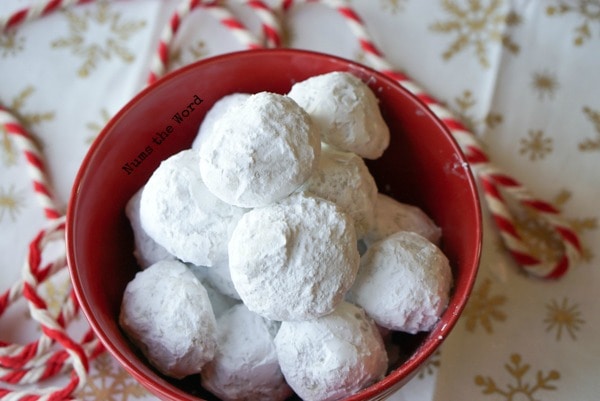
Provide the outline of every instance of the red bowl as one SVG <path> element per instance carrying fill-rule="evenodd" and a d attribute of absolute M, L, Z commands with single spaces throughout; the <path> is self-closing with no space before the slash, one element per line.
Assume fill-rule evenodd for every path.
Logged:
<path fill-rule="evenodd" d="M 383 157 L 368 164 L 380 190 L 400 201 L 419 205 L 443 230 L 443 250 L 451 262 L 455 283 L 449 306 L 433 331 L 416 336 L 398 335 L 396 339 L 407 353 L 406 358 L 381 381 L 348 398 L 353 401 L 384 397 L 404 385 L 441 344 L 457 321 L 472 289 L 479 263 L 482 229 L 478 195 L 474 179 L 459 148 L 449 132 L 427 107 L 392 80 L 377 72 L 354 62 L 328 55 L 298 50 L 255 50 L 228 54 L 203 60 L 174 72 L 143 91 L 124 107 L 106 126 L 87 154 L 76 177 L 67 215 L 67 232 L 68 262 L 75 292 L 90 325 L 110 353 L 139 381 L 153 393 L 164 400 L 195 400 L 213 397 L 201 388 L 197 376 L 180 381 L 166 378 L 153 369 L 128 340 L 117 324 L 123 289 L 139 270 L 132 255 L 133 238 L 124 210 L 128 200 L 146 181 L 162 160 L 190 145 L 205 114 L 215 102 L 225 95 L 236 92 L 256 93 L 262 90 L 285 94 L 294 83 L 312 76 L 333 71 L 349 71 L 366 81 L 379 99 L 382 113 L 391 130 L 391 143 Z"/>

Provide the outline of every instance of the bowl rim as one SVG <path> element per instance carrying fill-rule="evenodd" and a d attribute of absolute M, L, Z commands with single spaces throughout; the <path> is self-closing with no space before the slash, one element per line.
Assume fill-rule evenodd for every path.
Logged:
<path fill-rule="evenodd" d="M 171 399 L 180 399 L 180 395 L 170 387 L 177 388 L 173 385 L 165 386 L 149 378 L 133 364 L 129 360 L 109 339 L 101 325 L 94 317 L 92 306 L 86 298 L 77 265 L 74 244 L 75 217 L 81 185 L 84 180 L 95 152 L 107 138 L 124 115 L 134 108 L 148 95 L 171 80 L 194 69 L 240 57 L 260 57 L 299 56 L 313 58 L 329 59 L 337 63 L 345 63 L 349 66 L 376 76 L 378 80 L 403 92 L 415 102 L 420 103 L 428 118 L 433 120 L 449 141 L 460 162 L 466 166 L 470 166 L 457 141 L 449 129 L 431 109 L 428 105 L 395 80 L 383 73 L 353 60 L 330 54 L 311 50 L 283 48 L 255 49 L 229 52 L 202 59 L 168 73 L 152 84 L 147 86 L 127 101 L 103 128 L 86 153 L 79 167 L 74 180 L 67 208 L 65 230 L 65 241 L 67 249 L 67 262 L 74 293 L 87 321 L 95 335 L 114 358 L 137 380 L 156 393 Z M 429 336 L 409 358 L 379 381 L 344 399 L 344 401 L 356 401 L 386 396 L 395 391 L 418 371 L 419 366 L 430 357 L 439 347 L 456 324 L 465 307 L 475 283 L 481 261 L 483 233 L 483 224 L 480 197 L 473 172 L 469 167 L 464 169 L 468 189 L 473 194 L 475 217 L 473 227 L 477 240 L 473 255 L 474 268 L 469 270 L 465 276 L 466 286 L 444 327 L 444 335 Z M 191 399 L 202 399 L 190 394 Z"/>

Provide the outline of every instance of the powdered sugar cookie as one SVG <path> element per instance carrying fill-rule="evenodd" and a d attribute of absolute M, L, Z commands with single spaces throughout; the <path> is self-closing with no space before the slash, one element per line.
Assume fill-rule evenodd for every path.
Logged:
<path fill-rule="evenodd" d="M 313 320 L 298 322 L 282 322 L 280 329 L 275 338 L 275 344 L 282 372 L 290 386 L 304 401 L 333 401 L 349 396 L 384 377 L 387 369 L 387 357 L 383 341 L 376 326 L 361 308 L 343 301 L 332 313 Z"/>
<path fill-rule="evenodd" d="M 199 266 L 192 266 L 191 268 L 194 272 L 203 282 L 207 282 L 221 293 L 231 298 L 238 300 L 240 300 L 240 297 L 236 290 L 231 277 L 228 259 L 211 267 Z"/>
<path fill-rule="evenodd" d="M 348 72 L 333 72 L 316 76 L 294 84 L 288 94 L 292 98 L 309 113 L 321 130 L 322 141 L 342 150 L 353 152 L 364 158 L 371 159 L 378 159 L 389 145 L 390 136 L 389 129 L 381 114 L 376 96 L 366 84 L 358 78 Z"/>
<path fill-rule="evenodd" d="M 247 309 L 246 305 L 238 304 L 232 308 L 217 320 L 217 334 L 219 341 L 214 359 L 203 368 L 201 375 L 203 387 L 224 401 L 242 401 L 246 400 L 267 401 L 283 401 L 293 393 L 285 381 L 280 369 L 278 359 L 273 340 L 278 328 L 278 323 L 263 318 Z"/>
<path fill-rule="evenodd" d="M 221 98 L 216 102 L 215 102 L 211 108 L 206 114 L 199 128 L 198 133 L 192 144 L 192 149 L 198 149 L 206 137 L 208 132 L 212 131 L 215 123 L 227 110 L 240 104 L 248 98 L 251 94 L 241 93 L 232 93 Z"/>
<path fill-rule="evenodd" d="M 368 315 L 380 325 L 389 329 L 411 333 L 431 330 L 448 304 L 452 282 L 452 275 L 449 261 L 439 248 L 418 234 L 406 231 L 400 231 L 372 245 L 362 257 L 359 271 L 354 284 L 348 295 L 349 300 L 364 308 Z"/>
<path fill-rule="evenodd" d="M 206 137 L 199 148 L 201 176 L 209 190 L 225 202 L 242 207 L 255 207 L 264 206 L 284 198 L 301 186 L 310 176 L 316 167 L 320 150 L 320 133 L 306 112 L 289 97 L 267 92 L 261 92 L 251 96 L 239 105 L 226 111 L 215 123 L 211 132 L 206 132 Z"/>
<path fill-rule="evenodd" d="M 299 193 L 291 196 L 276 204 L 252 210 L 243 216 L 232 234 L 229 245 L 229 255 L 231 278 L 241 298 L 250 310 L 272 320 L 300 320 L 311 319 L 331 312 L 344 296 L 354 280 L 359 262 L 355 230 L 351 219 L 334 204 L 319 198 Z"/>
<path fill-rule="evenodd" d="M 161 163 L 147 182 L 142 193 L 140 208 L 140 215 L 142 226 L 149 236 L 180 260 L 197 265 L 211 266 L 227 259 L 227 244 L 230 233 L 246 210 L 228 204 L 213 195 L 204 184 L 200 175 L 198 151 L 188 149 L 177 153 Z"/>
<path fill-rule="evenodd" d="M 216 347 L 216 322 L 206 290 L 189 269 L 183 263 L 176 261 L 161 261 L 136 274 L 135 278 L 127 285 L 122 299 L 119 323 L 132 341 L 158 370 L 171 377 L 180 378 L 200 372 L 205 363 L 213 358 Z"/>
<path fill-rule="evenodd" d="M 308 192 L 332 202 L 339 206 L 342 211 L 347 213 L 353 218 L 358 238 L 362 238 L 373 226 L 375 215 L 374 209 L 378 190 L 374 179 L 370 173 L 362 158 L 353 153 L 339 151 L 327 146 L 323 146 L 318 167 L 303 188 Z"/>
<path fill-rule="evenodd" d="M 372 228 L 363 239 L 368 246 L 393 234 L 399 231 L 410 231 L 421 235 L 433 243 L 439 245 L 442 233 L 441 229 L 437 226 L 433 220 L 418 207 L 400 202 L 380 192 L 377 196 L 375 210 L 375 220 Z"/>
<path fill-rule="evenodd" d="M 129 220 L 133 232 L 134 242 L 134 249 L 133 253 L 139 266 L 144 269 L 153 264 L 162 260 L 174 260 L 177 258 L 169 253 L 164 247 L 160 245 L 149 236 L 141 226 L 140 209 L 141 196 L 143 187 L 135 193 L 126 204 L 125 213 Z"/>

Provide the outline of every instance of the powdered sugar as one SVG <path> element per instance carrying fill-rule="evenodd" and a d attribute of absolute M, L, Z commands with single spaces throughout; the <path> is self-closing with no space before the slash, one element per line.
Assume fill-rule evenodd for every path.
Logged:
<path fill-rule="evenodd" d="M 323 146 L 318 168 L 303 187 L 308 192 L 337 204 L 341 210 L 349 214 L 353 219 L 357 234 L 357 238 L 361 238 L 372 229 L 375 216 L 375 203 L 378 190 L 374 179 L 362 159 L 354 153 L 338 151 L 328 146 Z"/>
<path fill-rule="evenodd" d="M 448 303 L 452 279 L 451 271 L 448 260 L 442 251 L 422 236 L 408 231 L 401 231 L 372 245 L 362 257 L 360 269 L 355 282 L 349 293 L 349 300 L 363 307 L 368 314 L 380 325 L 390 329 L 413 333 L 431 330 Z"/>
<path fill-rule="evenodd" d="M 327 74 L 318 75 L 293 85 L 288 95 L 309 113 L 322 132 L 322 141 L 342 150 L 353 152 L 366 159 L 378 159 L 389 145 L 390 137 L 389 129 L 381 115 L 377 99 L 368 86 L 358 78 L 348 72 L 332 72 Z"/>
<path fill-rule="evenodd" d="M 185 265 L 177 261 L 161 261 L 138 273 L 126 288 L 121 305 L 119 323 L 131 339 L 155 367 L 165 374 L 176 378 L 180 378 L 200 372 L 202 366 L 213 358 L 217 343 L 216 334 L 216 322 L 206 290 Z"/>
<path fill-rule="evenodd" d="M 214 123 L 212 131 L 206 133 L 200 150 L 200 170 L 202 178 L 212 193 L 229 204 L 244 207 L 264 206 L 286 197 L 304 183 L 315 169 L 320 151 L 320 134 L 307 113 L 289 97 L 267 92 L 262 92 L 251 96 L 236 107 L 227 110 L 218 121 Z"/>
<path fill-rule="evenodd" d="M 217 320 L 217 335 L 220 340 L 213 360 L 206 365 L 201 374 L 202 386 L 225 401 L 257 400 L 284 401 L 292 392 L 281 372 L 273 340 L 274 335 L 273 331 L 275 322 L 269 321 L 248 310 L 244 304 L 238 304 L 229 310 Z"/>
<path fill-rule="evenodd" d="M 333 401 L 350 395 L 384 377 L 387 367 L 387 356 L 381 336 L 373 321 L 357 306 L 344 302 L 332 313 L 314 320 L 298 322 L 283 322 L 275 339 L 275 343 L 282 371 L 288 383 L 304 401 Z"/>
<path fill-rule="evenodd" d="M 399 202 L 392 198 L 384 194 L 379 193 L 377 196 L 375 210 L 375 220 L 372 228 L 363 239 L 368 246 L 393 234 L 399 231 L 411 231 L 419 234 L 426 238 L 438 246 L 441 238 L 441 230 L 435 223 L 423 210 L 416 206 Z"/>
<path fill-rule="evenodd" d="M 203 183 L 198 166 L 199 156 L 195 150 L 184 150 L 162 162 L 149 179 L 142 193 L 140 208 L 140 217 L 143 229 L 158 243 L 182 261 L 200 265 L 210 266 L 227 258 L 227 244 L 230 233 L 245 210 L 225 203 L 212 194 Z"/>
<path fill-rule="evenodd" d="M 232 234 L 229 245 L 229 254 L 231 277 L 240 296 L 249 309 L 267 318 L 277 320 L 306 320 L 330 313 L 342 299 L 354 280 L 358 268 L 359 258 L 354 227 L 351 219 L 334 204 L 325 200 L 300 193 L 291 196 L 276 204 L 254 209 L 243 216 Z"/>

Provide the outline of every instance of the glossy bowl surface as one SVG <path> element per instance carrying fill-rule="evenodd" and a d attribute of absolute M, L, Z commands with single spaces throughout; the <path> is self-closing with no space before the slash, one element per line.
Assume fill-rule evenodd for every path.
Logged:
<path fill-rule="evenodd" d="M 197 376 L 180 381 L 166 378 L 157 373 L 132 346 L 118 326 L 118 314 L 124 288 L 139 270 L 132 255 L 133 239 L 124 210 L 127 201 L 146 181 L 162 160 L 191 145 L 204 115 L 217 100 L 230 93 L 268 91 L 285 94 L 294 83 L 312 76 L 333 71 L 349 71 L 366 81 L 379 99 L 382 113 L 391 130 L 391 143 L 383 157 L 368 164 L 380 190 L 401 201 L 420 206 L 443 230 L 442 248 L 452 264 L 455 283 L 450 304 L 433 331 L 415 336 L 400 335 L 396 338 L 408 353 L 403 363 L 393 370 L 381 381 L 352 396 L 348 400 L 363 400 L 383 397 L 402 386 L 440 345 L 455 324 L 470 294 L 479 264 L 482 229 L 479 202 L 475 182 L 458 146 L 441 122 L 417 99 L 390 79 L 359 64 L 333 56 L 300 50 L 251 50 L 209 58 L 175 71 L 144 90 L 126 105 L 104 128 L 84 159 L 75 181 L 67 213 L 67 237 L 68 261 L 74 288 L 82 309 L 96 334 L 111 354 L 139 381 L 157 396 L 165 400 L 196 400 L 200 398 L 215 399 L 200 388 Z"/>

